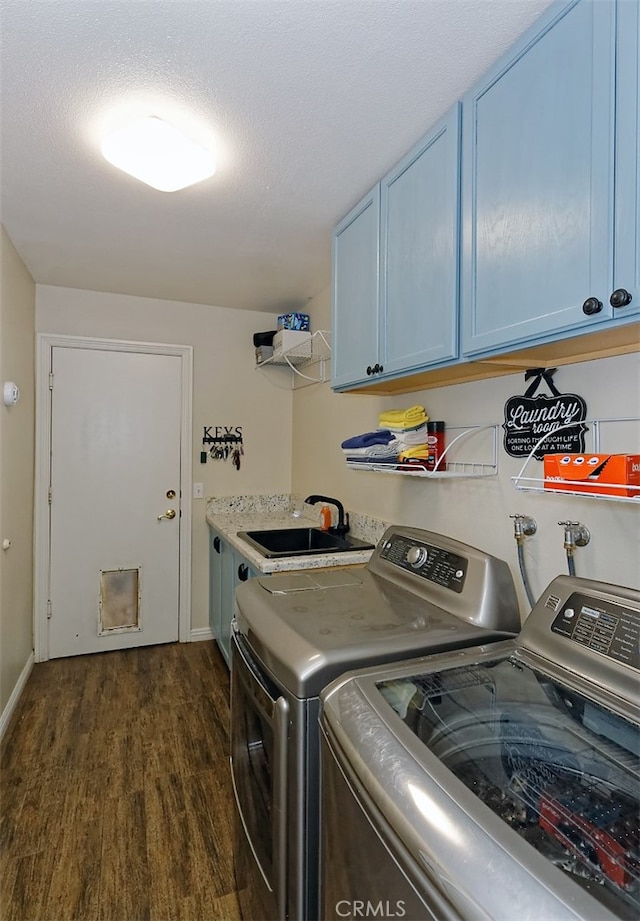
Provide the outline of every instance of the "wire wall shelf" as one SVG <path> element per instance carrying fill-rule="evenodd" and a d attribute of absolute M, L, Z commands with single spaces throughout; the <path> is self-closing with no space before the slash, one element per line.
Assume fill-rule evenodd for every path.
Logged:
<path fill-rule="evenodd" d="M 446 431 L 448 435 L 456 431 L 460 432 L 447 445 L 433 470 L 428 469 L 425 463 L 403 463 L 396 459 L 384 461 L 374 459 L 353 461 L 347 460 L 347 469 L 397 475 L 436 479 L 479 478 L 494 476 L 498 473 L 498 425 L 461 426 L 448 426 Z M 482 432 L 488 432 L 491 439 L 490 457 L 485 461 L 474 460 L 464 461 L 451 459 L 451 450 L 463 441 L 476 435 Z M 438 469 L 442 464 L 447 469 Z"/>
<path fill-rule="evenodd" d="M 317 330 L 305 340 L 293 347 L 275 354 L 256 365 L 257 370 L 277 367 L 292 371 L 291 386 L 294 387 L 299 380 L 307 382 L 299 386 L 304 386 L 314 383 L 322 383 L 328 381 L 328 363 L 331 357 L 331 333 L 326 330 Z M 313 373 L 303 373 L 308 369 L 314 368 Z"/>
<path fill-rule="evenodd" d="M 579 489 L 574 481 L 567 479 L 547 479 L 524 474 L 535 453 L 548 437 L 563 429 L 576 428 L 576 422 L 557 427 L 553 432 L 545 433 L 533 447 L 518 474 L 511 478 L 513 484 L 518 490 L 565 496 L 575 496 L 592 499 L 640 504 L 640 495 L 632 496 L 627 494 L 630 490 L 629 484 L 591 482 L 581 479 Z M 585 420 L 582 424 L 589 427 L 591 438 L 591 448 L 581 453 L 601 454 L 602 428 L 611 425 L 627 425 L 636 429 L 636 438 L 640 429 L 640 417 L 623 417 L 603 419 Z M 640 453 L 640 451 L 630 451 L 626 453 Z"/>

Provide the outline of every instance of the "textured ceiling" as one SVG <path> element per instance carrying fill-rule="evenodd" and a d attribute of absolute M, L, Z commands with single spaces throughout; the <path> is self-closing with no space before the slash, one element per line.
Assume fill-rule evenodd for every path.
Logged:
<path fill-rule="evenodd" d="M 549 0 L 0 0 L 1 221 L 37 283 L 273 312 L 300 307 L 329 284 L 331 228 L 486 69 L 549 6 Z M 109 165 L 98 152 L 101 133 L 129 114 L 157 114 L 191 129 L 214 149 L 219 166 L 212 179 L 172 195 L 153 190 Z"/>

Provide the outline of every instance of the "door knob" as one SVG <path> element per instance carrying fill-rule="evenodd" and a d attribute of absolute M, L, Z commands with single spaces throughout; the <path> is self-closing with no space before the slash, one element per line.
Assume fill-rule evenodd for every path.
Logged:
<path fill-rule="evenodd" d="M 168 509 L 164 514 L 158 516 L 157 520 L 159 521 L 163 519 L 167 519 L 171 520 L 175 518 L 176 514 L 176 511 L 172 509 Z"/>

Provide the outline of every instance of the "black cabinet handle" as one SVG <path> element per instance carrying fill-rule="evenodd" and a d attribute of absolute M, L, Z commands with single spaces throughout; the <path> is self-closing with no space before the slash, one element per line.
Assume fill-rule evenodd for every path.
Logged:
<path fill-rule="evenodd" d="M 603 306 L 602 302 L 595 297 L 589 297 L 583 304 L 582 309 L 585 314 L 589 316 L 599 313 L 602 310 Z"/>
<path fill-rule="evenodd" d="M 213 546 L 215 550 L 219 555 L 220 551 L 220 538 L 216 536 L 213 541 Z"/>
<path fill-rule="evenodd" d="M 619 308 L 627 306 L 632 300 L 632 294 L 622 287 L 613 291 L 609 299 L 612 307 Z"/>
<path fill-rule="evenodd" d="M 378 368 L 379 373 L 382 373 L 384 369 L 382 365 L 379 365 Z"/>
<path fill-rule="evenodd" d="M 370 376 L 374 373 L 374 369 L 370 366 L 367 366 L 366 372 L 368 376 Z"/>
<path fill-rule="evenodd" d="M 240 564 L 237 571 L 238 579 L 242 582 L 247 581 L 248 577 L 248 567 L 244 564 Z"/>

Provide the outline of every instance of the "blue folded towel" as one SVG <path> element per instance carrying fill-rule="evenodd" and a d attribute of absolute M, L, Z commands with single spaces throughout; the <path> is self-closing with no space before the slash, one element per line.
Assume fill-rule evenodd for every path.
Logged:
<path fill-rule="evenodd" d="M 398 463 L 398 457 L 394 455 L 386 457 L 356 455 L 348 455 L 344 458 L 347 464 L 357 464 L 381 466 L 387 465 L 390 466 L 396 466 Z"/>
<path fill-rule="evenodd" d="M 341 447 L 345 449 L 368 447 L 372 445 L 387 445 L 394 437 L 389 430 L 377 430 L 352 437 L 342 442 Z"/>

